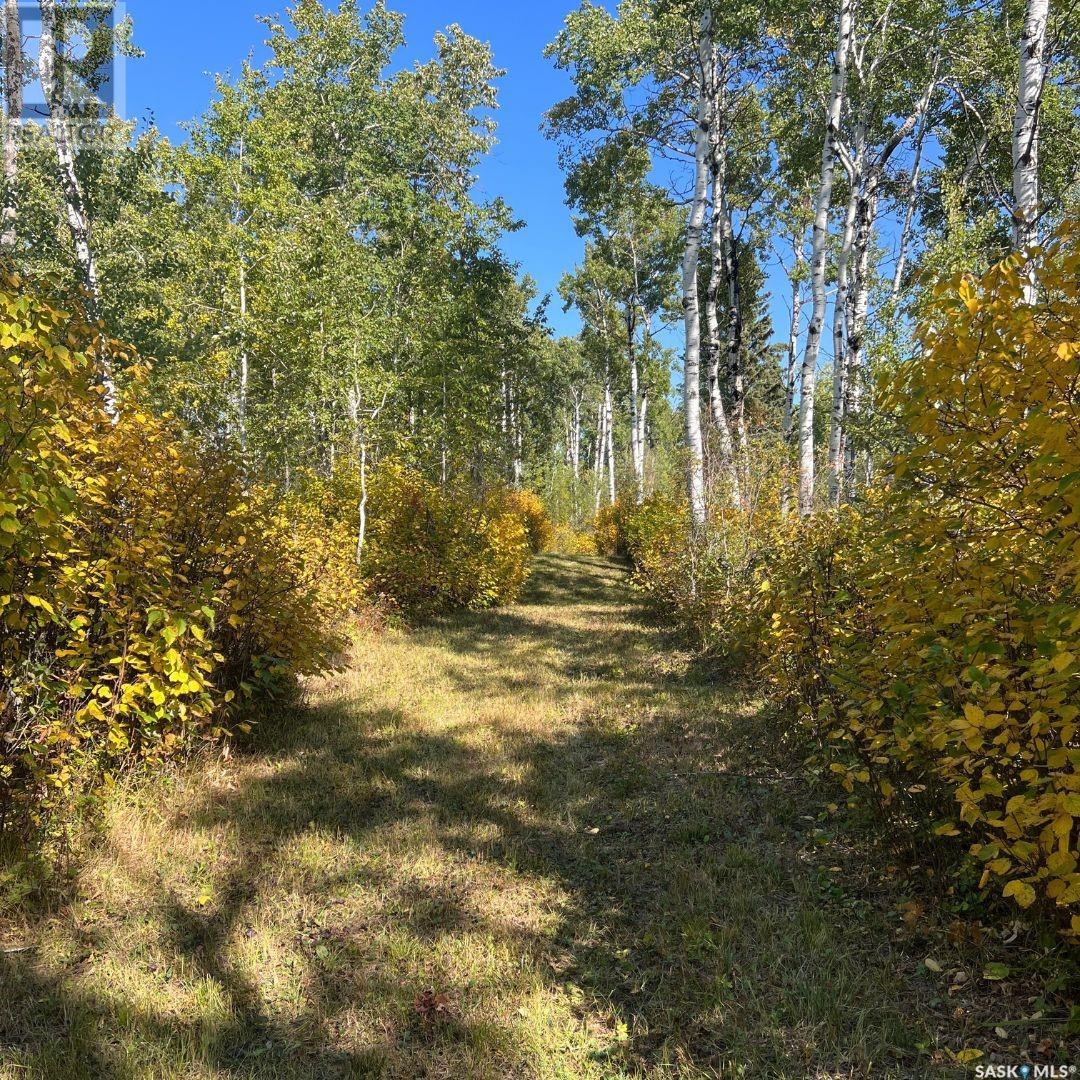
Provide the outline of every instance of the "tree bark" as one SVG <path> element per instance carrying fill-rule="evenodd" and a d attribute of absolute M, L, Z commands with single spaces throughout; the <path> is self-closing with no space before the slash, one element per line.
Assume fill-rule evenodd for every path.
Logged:
<path fill-rule="evenodd" d="M 609 503 L 614 504 L 616 500 L 616 483 L 613 436 L 613 403 L 610 379 L 606 379 L 605 386 L 604 406 L 605 410 L 605 433 Z"/>
<path fill-rule="evenodd" d="M 0 211 L 0 249 L 11 253 L 17 242 L 19 156 L 23 101 L 23 58 L 19 0 L 5 0 L 4 21 L 4 87 L 6 118 L 4 131 L 3 164 L 5 187 L 3 205 Z"/>
<path fill-rule="evenodd" d="M 640 440 L 641 431 L 639 373 L 636 349 L 634 321 L 631 315 L 627 317 L 627 341 L 630 375 L 631 441 L 631 455 L 635 486 L 635 499 L 639 505 L 644 499 L 644 462 L 643 447 Z"/>
<path fill-rule="evenodd" d="M 599 513 L 602 503 L 602 493 L 603 471 L 605 463 L 605 454 L 607 445 L 605 428 L 606 418 L 605 399 L 601 396 L 599 400 L 597 412 L 596 443 L 594 450 L 594 470 L 595 512 Z"/>
<path fill-rule="evenodd" d="M 707 518 L 704 481 L 704 456 L 701 427 L 700 392 L 701 325 L 697 278 L 709 172 L 709 99 L 707 77 L 711 56 L 712 9 L 707 5 L 701 17 L 698 56 L 699 68 L 697 117 L 695 139 L 694 185 L 689 214 L 682 266 L 682 292 L 685 338 L 683 398 L 684 403 L 688 490 L 692 525 L 696 529 L 703 527 Z"/>
<path fill-rule="evenodd" d="M 787 457 L 794 425 L 794 400 L 802 303 L 803 299 L 802 292 L 801 269 L 805 263 L 804 234 L 797 231 L 793 239 L 793 263 L 790 280 L 792 294 L 788 344 L 786 355 L 786 370 L 781 372 L 784 406 L 781 430 L 785 461 L 781 492 L 781 513 L 786 518 L 790 511 L 791 490 L 790 475 L 787 466 Z"/>
<path fill-rule="evenodd" d="M 928 95 L 925 107 L 921 108 L 915 140 L 915 155 L 909 182 L 905 214 L 899 241 L 897 259 L 890 291 L 890 300 L 894 302 L 899 293 L 906 264 L 907 254 L 912 232 L 920 178 L 922 156 L 928 124 L 930 99 Z M 938 69 L 935 62 L 935 74 Z"/>
<path fill-rule="evenodd" d="M 855 247 L 857 254 L 850 310 L 847 351 L 848 373 L 846 383 L 845 414 L 850 421 L 856 420 L 861 410 L 864 340 L 869 302 L 870 276 L 869 254 L 877 206 L 877 182 L 872 179 L 868 190 L 860 197 L 857 209 Z M 846 434 L 844 450 L 844 464 L 843 497 L 850 501 L 855 491 L 858 454 L 853 433 L 849 430 Z"/>
<path fill-rule="evenodd" d="M 573 393 L 573 414 L 570 441 L 570 451 L 572 471 L 575 482 L 580 479 L 581 419 L 582 393 L 576 389 Z"/>
<path fill-rule="evenodd" d="M 816 200 L 812 243 L 811 276 L 813 307 L 802 364 L 798 436 L 799 444 L 799 479 L 798 502 L 800 516 L 807 517 L 813 512 L 815 480 L 814 429 L 814 400 L 817 366 L 826 306 L 826 264 L 829 212 L 831 204 L 836 155 L 834 143 L 838 135 L 846 84 L 847 69 L 852 31 L 852 0 L 839 0 L 838 33 L 826 119 L 826 132 L 823 142 L 819 188 Z"/>
<path fill-rule="evenodd" d="M 58 45 L 56 35 L 56 0 L 39 0 L 41 31 L 39 43 L 39 74 L 42 88 L 49 111 L 49 125 L 57 156 L 58 174 L 69 228 L 72 236 L 76 257 L 86 294 L 86 311 L 92 322 L 98 320 L 100 295 L 96 257 L 91 243 L 90 224 L 82 191 L 78 179 L 67 110 L 62 87 L 57 77 Z M 117 414 L 115 382 L 107 349 L 102 338 L 97 349 L 97 376 L 105 392 L 105 408 L 113 417 Z"/>
<path fill-rule="evenodd" d="M 1014 248 L 1022 251 L 1038 242 L 1039 185 L 1038 180 L 1039 154 L 1039 112 L 1047 68 L 1046 53 L 1046 38 L 1049 0 L 1027 0 L 1024 24 L 1019 49 L 1019 80 L 1017 106 L 1013 124 L 1012 147 L 1014 211 Z M 1025 301 L 1034 302 L 1034 285 L 1030 280 L 1025 290 Z"/>
<path fill-rule="evenodd" d="M 839 505 L 843 462 L 844 422 L 848 368 L 845 339 L 848 305 L 848 267 L 854 239 L 856 212 L 859 194 L 857 185 L 862 183 L 855 170 L 851 178 L 852 189 L 847 206 L 837 268 L 837 284 L 833 312 L 833 393 L 828 456 L 829 499 L 833 506 Z"/>
<path fill-rule="evenodd" d="M 726 414 L 720 382 L 721 338 L 718 313 L 720 287 L 727 281 L 730 305 L 733 284 L 729 256 L 729 245 L 733 239 L 726 188 L 726 147 L 715 131 L 718 121 L 714 104 L 710 156 L 710 169 L 713 193 L 712 254 L 710 278 L 706 298 L 708 384 L 711 418 L 718 438 L 720 461 L 731 504 L 736 508 L 741 505 L 742 498 L 740 478 L 732 432 Z M 737 356 L 741 331 L 741 319 L 737 327 L 728 322 L 727 360 L 730 368 L 733 342 Z M 737 431 L 741 432 L 740 451 L 745 454 L 745 423 L 740 424 L 733 414 Z"/>

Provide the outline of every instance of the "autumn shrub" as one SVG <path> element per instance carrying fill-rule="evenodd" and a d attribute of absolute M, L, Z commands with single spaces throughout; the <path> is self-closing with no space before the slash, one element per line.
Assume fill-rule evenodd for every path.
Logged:
<path fill-rule="evenodd" d="M 560 554 L 573 556 L 580 555 L 597 555 L 595 538 L 593 533 L 575 528 L 568 524 L 555 524 L 553 528 L 553 534 L 550 549 Z"/>
<path fill-rule="evenodd" d="M 1023 300 L 1020 258 L 1013 256 L 978 280 L 960 276 L 937 288 L 924 332 L 924 354 L 902 367 L 883 389 L 879 407 L 894 416 L 905 441 L 878 492 L 836 519 L 820 519 L 784 548 L 762 580 L 772 611 L 767 668 L 829 752 L 832 768 L 848 791 L 875 803 L 890 827 L 917 844 L 935 837 L 961 839 L 981 872 L 980 889 L 995 889 L 1024 908 L 1039 904 L 1056 913 L 1067 933 L 1080 935 L 1080 738 L 1080 603 L 1080 256 L 1075 226 L 1064 232 L 1042 257 L 1039 280 L 1044 301 L 1030 306 Z"/>
<path fill-rule="evenodd" d="M 778 472 L 771 470 L 769 448 L 762 447 L 752 479 L 737 507 L 723 501 L 712 507 L 704 527 L 691 531 L 686 501 L 658 494 L 631 508 L 620 523 L 623 545 L 633 564 L 634 580 L 649 605 L 657 612 L 680 626 L 700 648 L 733 667 L 752 660 L 759 652 L 768 614 L 759 592 L 760 574 L 794 530 L 794 522 L 780 512 Z"/>
<path fill-rule="evenodd" d="M 549 550 L 554 540 L 554 527 L 540 497 L 534 492 L 527 490 L 508 490 L 504 497 L 507 509 L 518 516 L 525 528 L 530 549 L 533 554 L 539 554 Z"/>
<path fill-rule="evenodd" d="M 245 484 L 236 466 L 185 441 L 171 423 L 140 409 L 137 365 L 115 422 L 107 415 L 93 377 L 98 351 L 108 349 L 115 363 L 119 352 L 80 318 L 34 299 L 14 280 L 0 288 L 0 374 L 5 404 L 0 421 L 0 727 L 0 828 L 42 836 L 74 793 L 92 790 L 135 763 L 171 757 L 201 740 L 220 737 L 237 718 L 239 701 L 275 691 L 295 675 L 325 667 L 341 644 L 337 631 L 357 594 L 334 536 L 309 512 L 276 504 L 269 493 Z"/>
<path fill-rule="evenodd" d="M 635 504 L 621 495 L 612 503 L 601 507 L 596 513 L 593 524 L 594 545 L 597 553 L 601 555 L 624 558 L 628 556 L 626 529 L 627 521 L 634 510 Z"/>
<path fill-rule="evenodd" d="M 371 482 L 370 514 L 361 572 L 376 594 L 387 599 L 411 616 L 425 617 L 459 608 L 480 609 L 516 600 L 527 576 L 531 552 L 529 534 L 516 505 L 503 489 L 480 494 L 467 484 L 434 485 L 418 473 L 394 462 L 383 462 Z"/>

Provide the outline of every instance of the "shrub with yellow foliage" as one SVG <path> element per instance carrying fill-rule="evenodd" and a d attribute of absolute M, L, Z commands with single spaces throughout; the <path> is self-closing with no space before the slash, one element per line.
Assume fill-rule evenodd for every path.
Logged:
<path fill-rule="evenodd" d="M 1013 256 L 977 280 L 961 276 L 937 288 L 924 332 L 924 354 L 903 366 L 883 390 L 880 406 L 894 415 L 907 442 L 876 494 L 836 519 L 822 518 L 786 547 L 760 586 L 771 597 L 772 625 L 764 650 L 773 677 L 832 751 L 832 768 L 849 792 L 867 794 L 897 828 L 923 843 L 929 833 L 966 838 L 981 870 L 980 888 L 995 888 L 1025 909 L 1037 903 L 1057 913 L 1067 932 L 1080 936 L 1080 602 L 1080 235 L 1072 225 L 1042 255 L 1039 262 L 1040 304 L 1023 303 L 1021 257 Z"/>
<path fill-rule="evenodd" d="M 515 601 L 527 576 L 531 553 L 529 532 L 515 503 L 502 488 L 483 495 L 458 482 L 441 488 L 399 463 L 388 461 L 380 464 L 370 484 L 370 521 L 360 568 L 375 593 L 414 617 L 426 617 L 459 608 L 476 610 Z"/>
<path fill-rule="evenodd" d="M 947 848 L 976 869 L 977 889 L 1055 913 L 1067 935 L 1080 936 L 1080 321 L 1080 236 L 1074 224 L 1063 231 L 1037 261 L 1042 302 L 1024 304 L 1021 257 L 1011 257 L 978 280 L 962 275 L 936 288 L 922 334 L 923 354 L 897 369 L 878 392 L 878 414 L 893 418 L 895 445 L 903 447 L 857 504 L 801 522 L 780 513 L 782 464 L 766 467 L 739 510 L 714 505 L 706 528 L 691 536 L 683 503 L 657 497 L 623 515 L 615 507 L 599 523 L 608 551 L 623 546 L 633 558 L 636 581 L 652 605 L 682 625 L 710 653 L 758 663 L 783 700 L 792 704 L 850 797 L 873 805 L 880 822 L 913 848 Z"/>
<path fill-rule="evenodd" d="M 591 556 L 597 554 L 594 534 L 578 529 L 569 524 L 561 523 L 553 526 L 553 536 L 550 546 L 551 550 L 563 555 L 580 555 Z"/>
<path fill-rule="evenodd" d="M 754 475 L 738 508 L 722 501 L 712 506 L 706 526 L 693 534 L 688 525 L 689 512 L 685 501 L 657 495 L 630 509 L 620 524 L 621 542 L 634 563 L 634 580 L 653 609 L 679 623 L 703 650 L 734 667 L 756 657 L 767 619 L 758 591 L 759 575 L 794 531 L 796 522 L 780 513 L 779 472 L 766 446 L 756 456 Z"/>
<path fill-rule="evenodd" d="M 599 509 L 594 518 L 593 527 L 594 542 L 597 553 L 602 555 L 626 558 L 628 554 L 626 531 L 627 521 L 635 509 L 635 505 L 621 495 L 614 502 Z"/>
<path fill-rule="evenodd" d="M 80 317 L 33 298 L 15 279 L 0 287 L 0 376 L 4 401 L 0 424 L 0 805 L 0 829 L 39 834 L 49 823 L 51 810 L 139 761 L 166 757 L 226 733 L 242 699 L 275 692 L 294 675 L 326 667 L 342 644 L 338 631 L 359 596 L 346 545 L 312 510 L 278 504 L 266 490 L 247 484 L 235 465 L 199 450 L 166 421 L 139 408 L 139 367 L 125 356 L 132 378 L 115 421 L 105 411 L 93 378 L 98 350 L 109 349 L 114 365 L 123 353 Z"/>
<path fill-rule="evenodd" d="M 525 528 L 531 553 L 540 554 L 549 550 L 554 540 L 554 528 L 542 500 L 535 492 L 527 490 L 508 490 L 505 494 L 506 509 L 518 516 Z"/>

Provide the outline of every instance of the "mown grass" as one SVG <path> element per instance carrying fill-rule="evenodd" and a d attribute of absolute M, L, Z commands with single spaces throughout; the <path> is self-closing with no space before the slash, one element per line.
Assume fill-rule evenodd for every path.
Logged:
<path fill-rule="evenodd" d="M 770 751 L 769 715 L 752 695 L 712 682 L 643 618 L 618 565 L 601 559 L 542 558 L 523 603 L 510 610 L 451 618 L 421 631 L 372 634 L 359 641 L 350 670 L 310 686 L 310 706 L 266 721 L 248 751 L 135 792 L 112 808 L 105 840 L 81 872 L 72 901 L 46 916 L 8 920 L 2 942 L 25 950 L 0 954 L 0 1078 L 421 1078 L 818 1077 L 943 1075 L 932 1055 L 976 1036 L 915 953 L 897 938 L 898 919 L 861 888 L 856 856 L 821 840 L 822 809 Z"/>

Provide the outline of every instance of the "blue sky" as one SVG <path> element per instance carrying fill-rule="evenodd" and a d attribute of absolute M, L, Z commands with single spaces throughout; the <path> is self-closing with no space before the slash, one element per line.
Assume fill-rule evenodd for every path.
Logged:
<path fill-rule="evenodd" d="M 573 333 L 579 325 L 574 313 L 564 314 L 555 290 L 561 274 L 580 259 L 581 247 L 564 204 L 563 179 L 557 164 L 556 148 L 538 131 L 543 112 L 569 92 L 569 81 L 541 56 L 545 45 L 553 39 L 576 0 L 542 0 L 521 4 L 505 0 L 398 0 L 390 6 L 405 14 L 408 45 L 402 60 L 428 58 L 434 33 L 454 21 L 466 32 L 492 45 L 496 63 L 508 72 L 500 82 L 499 145 L 480 171 L 482 193 L 503 196 L 527 226 L 505 240 L 505 252 L 537 280 L 541 291 L 554 295 L 548 317 L 558 333 Z M 255 17 L 284 11 L 288 0 L 127 0 L 127 8 L 135 23 L 135 39 L 147 56 L 127 63 L 126 112 L 133 119 L 150 113 L 163 133 L 176 141 L 183 137 L 178 124 L 203 112 L 212 95 L 211 74 L 236 70 L 248 55 L 261 59 L 264 30 Z"/>

